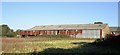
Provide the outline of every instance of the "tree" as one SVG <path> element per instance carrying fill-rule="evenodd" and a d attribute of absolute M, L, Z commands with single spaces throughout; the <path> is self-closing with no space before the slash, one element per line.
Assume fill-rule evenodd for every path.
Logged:
<path fill-rule="evenodd" d="M 103 22 L 94 22 L 94 24 L 103 24 Z"/>
<path fill-rule="evenodd" d="M 0 36 L 4 37 L 7 36 L 8 37 L 9 36 L 13 36 L 14 32 L 13 30 L 8 27 L 8 25 L 2 24 L 4 25 L 0 25 Z"/>
<path fill-rule="evenodd" d="M 6 36 L 9 37 L 14 37 L 15 35 L 14 31 L 12 29 L 8 31 Z"/>
<path fill-rule="evenodd" d="M 22 30 L 19 29 L 14 32 L 18 35 L 20 34 L 18 33 Z"/>

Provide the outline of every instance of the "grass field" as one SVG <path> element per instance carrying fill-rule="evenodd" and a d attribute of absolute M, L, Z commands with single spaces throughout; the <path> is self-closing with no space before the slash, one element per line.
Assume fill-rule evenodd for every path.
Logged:
<path fill-rule="evenodd" d="M 58 39 L 50 38 L 3 38 L 2 41 L 2 49 L 4 53 L 27 53 L 37 51 L 43 51 L 44 49 L 51 48 L 60 48 L 67 49 L 75 47 L 79 46 L 71 43 L 78 42 L 92 42 L 95 40 L 87 40 L 73 39 L 64 39 L 56 38 Z"/>
<path fill-rule="evenodd" d="M 120 51 L 118 49 L 114 48 L 107 47 L 97 46 L 90 44 L 88 43 L 91 43 L 95 41 L 95 39 L 75 39 L 67 38 L 69 39 L 65 38 L 67 39 L 55 38 L 2 38 L 2 53 L 37 53 L 35 54 L 44 53 L 95 53 L 93 54 L 97 53 L 95 54 L 103 53 L 114 54 L 112 53 L 119 54 Z"/>

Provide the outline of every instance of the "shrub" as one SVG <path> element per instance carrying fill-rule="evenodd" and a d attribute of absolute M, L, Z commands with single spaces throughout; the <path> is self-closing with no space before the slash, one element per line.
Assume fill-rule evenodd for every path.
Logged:
<path fill-rule="evenodd" d="M 15 36 L 14 32 L 8 32 L 6 36 L 9 37 L 14 37 Z"/>
<path fill-rule="evenodd" d="M 110 35 L 112 34 L 106 36 L 108 37 L 103 41 L 95 42 L 93 44 L 101 46 L 115 46 L 113 47 L 117 46 L 116 47 L 120 46 L 120 35 L 114 36 L 116 35 Z"/>
<path fill-rule="evenodd" d="M 10 29 L 8 25 L 2 24 L 4 25 L 0 25 L 0 36 L 4 37 L 8 36 L 6 37 L 13 37 L 14 35 L 14 31 L 11 29 Z"/>
<path fill-rule="evenodd" d="M 28 36 L 31 37 L 41 37 L 52 38 L 70 38 L 70 36 L 64 34 L 61 34 L 57 35 L 44 35 L 32 36 Z"/>

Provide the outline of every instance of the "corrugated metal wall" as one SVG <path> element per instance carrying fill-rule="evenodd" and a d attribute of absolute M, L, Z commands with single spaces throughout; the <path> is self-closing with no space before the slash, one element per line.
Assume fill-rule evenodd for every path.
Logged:
<path fill-rule="evenodd" d="M 82 38 L 100 38 L 100 30 L 83 30 L 82 34 Z"/>
<path fill-rule="evenodd" d="M 79 32 L 76 36 L 76 38 L 82 38 L 82 34 L 80 33 Z"/>

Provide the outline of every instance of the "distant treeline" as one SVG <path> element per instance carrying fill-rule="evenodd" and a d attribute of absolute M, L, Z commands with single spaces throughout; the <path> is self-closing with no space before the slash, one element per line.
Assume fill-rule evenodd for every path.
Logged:
<path fill-rule="evenodd" d="M 7 26 L 9 25 L 0 25 L 0 36 L 5 37 L 14 37 L 16 33 L 12 30 L 14 29 L 11 29 Z"/>

